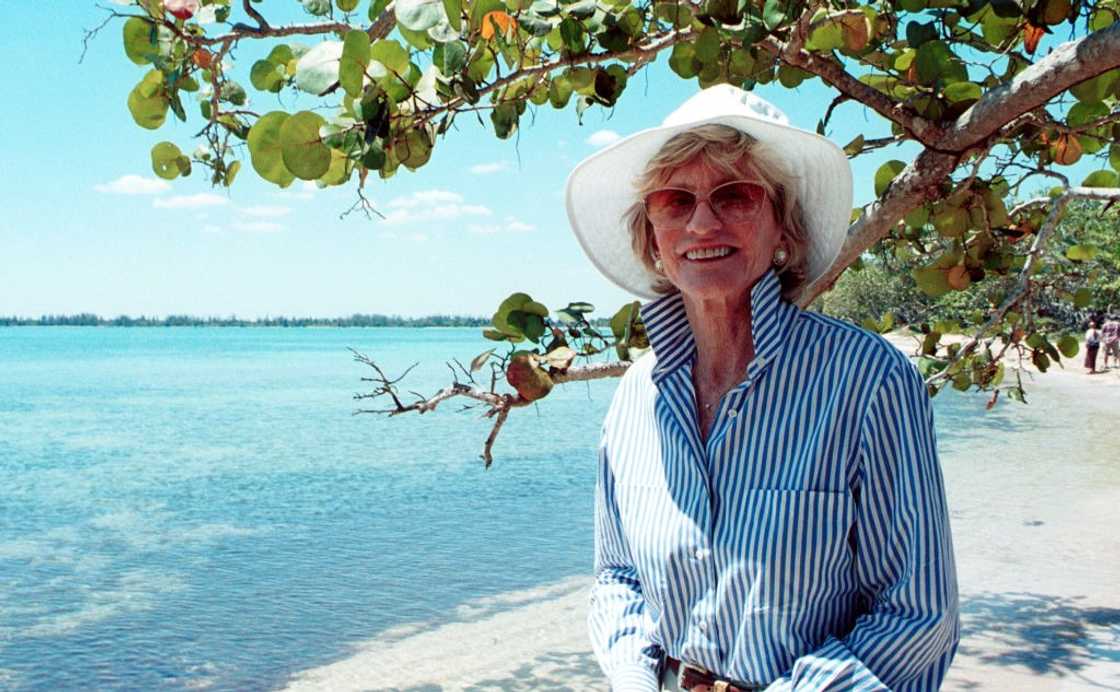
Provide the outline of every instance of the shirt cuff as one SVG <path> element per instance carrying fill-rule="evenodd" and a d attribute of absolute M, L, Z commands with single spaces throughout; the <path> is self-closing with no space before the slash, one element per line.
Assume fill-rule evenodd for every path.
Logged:
<path fill-rule="evenodd" d="M 610 678 L 611 692 L 658 692 L 660 688 L 660 680 L 657 670 L 640 663 L 633 663 L 616 666 Z"/>
<path fill-rule="evenodd" d="M 780 678 L 766 688 L 766 692 L 788 692 L 794 690 L 819 690 L 853 692 L 890 692 L 888 687 L 881 682 L 842 642 L 834 637 L 829 637 L 821 648 L 795 662 L 791 676 Z"/>

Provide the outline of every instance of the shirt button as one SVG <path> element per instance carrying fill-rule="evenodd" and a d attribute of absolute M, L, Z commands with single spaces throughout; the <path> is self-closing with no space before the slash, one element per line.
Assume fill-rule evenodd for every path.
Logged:
<path fill-rule="evenodd" d="M 707 626 L 706 622 L 700 621 L 697 626 L 698 628 L 701 632 L 706 632 L 707 630 Z"/>
<path fill-rule="evenodd" d="M 738 413 L 738 411 L 733 409 L 727 412 L 727 414 L 729 418 L 733 418 L 737 417 Z"/>
<path fill-rule="evenodd" d="M 710 550 L 703 548 L 699 548 L 694 552 L 694 556 L 696 560 L 703 560 L 707 559 L 710 555 Z"/>

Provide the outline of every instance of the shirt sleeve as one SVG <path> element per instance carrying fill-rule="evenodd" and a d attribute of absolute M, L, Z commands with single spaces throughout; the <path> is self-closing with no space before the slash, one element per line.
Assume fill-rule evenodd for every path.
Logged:
<path fill-rule="evenodd" d="M 775 681 L 769 690 L 938 690 L 959 642 L 959 608 L 955 567 L 943 481 L 937 457 L 932 409 L 922 378 L 909 362 L 902 362 L 887 373 L 866 414 L 862 427 L 857 476 L 857 542 L 855 566 L 863 599 L 870 605 L 844 638 L 829 637 L 819 649 L 796 660 L 789 675 Z"/>
<path fill-rule="evenodd" d="M 648 619 L 641 584 L 622 530 L 614 493 L 614 477 L 609 464 L 605 445 L 601 443 L 595 497 L 595 551 L 594 568 L 596 577 L 592 588 L 589 621 L 590 638 L 596 656 L 613 689 L 620 692 L 655 692 L 660 689 L 659 672 L 663 656 L 662 650 L 651 642 L 648 635 Z"/>

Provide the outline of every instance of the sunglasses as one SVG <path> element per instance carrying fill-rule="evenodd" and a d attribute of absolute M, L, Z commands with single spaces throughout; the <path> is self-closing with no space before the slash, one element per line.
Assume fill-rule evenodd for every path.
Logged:
<path fill-rule="evenodd" d="M 767 198 L 765 189 L 758 183 L 747 181 L 731 181 L 717 186 L 702 196 L 692 191 L 678 188 L 662 188 L 651 192 L 644 197 L 643 203 L 647 217 L 654 226 L 668 226 L 688 223 L 701 199 L 706 201 L 716 216 L 724 223 L 736 223 L 750 220 L 757 214 Z"/>

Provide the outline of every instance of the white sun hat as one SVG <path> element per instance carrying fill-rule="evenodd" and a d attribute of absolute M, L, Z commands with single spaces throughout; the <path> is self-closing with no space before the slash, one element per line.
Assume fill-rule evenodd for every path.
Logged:
<path fill-rule="evenodd" d="M 648 270 L 633 250 L 624 215 L 639 199 L 635 183 L 647 164 L 673 135 L 702 125 L 723 124 L 744 132 L 767 146 L 769 151 L 782 158 L 797 182 L 794 193 L 801 206 L 808 236 L 807 285 L 824 274 L 836 259 L 845 239 L 853 201 L 851 166 L 843 150 L 826 138 L 790 125 L 787 117 L 778 108 L 752 93 L 727 84 L 706 88 L 684 102 L 657 127 L 633 134 L 593 154 L 577 165 L 568 178 L 566 188 L 566 209 L 572 229 L 592 263 L 610 280 L 633 294 L 647 298 L 657 298 L 652 286 L 662 277 Z"/>

